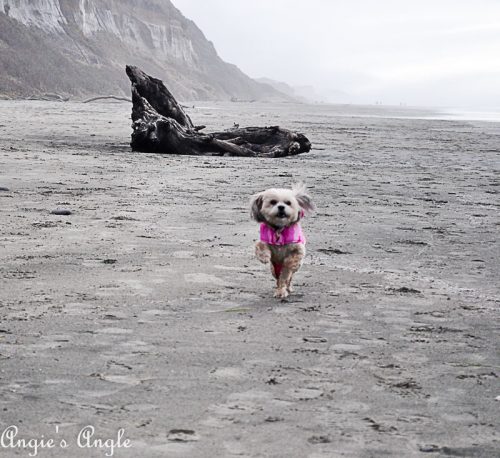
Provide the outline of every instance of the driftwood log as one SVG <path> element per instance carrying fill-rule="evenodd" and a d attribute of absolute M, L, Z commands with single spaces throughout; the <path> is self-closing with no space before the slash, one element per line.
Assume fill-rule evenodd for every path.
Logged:
<path fill-rule="evenodd" d="M 206 126 L 195 126 L 182 107 L 161 81 L 146 74 L 136 67 L 126 66 L 126 72 L 132 84 L 132 131 L 131 147 L 134 151 L 165 154 L 210 155 L 224 155 L 254 157 L 281 157 L 300 154 L 310 151 L 311 145 L 308 139 L 302 134 L 277 127 L 260 127 L 232 128 L 223 132 L 199 133 Z"/>

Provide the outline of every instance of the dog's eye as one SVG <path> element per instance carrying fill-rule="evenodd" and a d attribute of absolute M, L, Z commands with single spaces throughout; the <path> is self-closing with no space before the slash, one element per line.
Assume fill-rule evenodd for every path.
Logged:
<path fill-rule="evenodd" d="M 286 201 L 285 204 L 289 206 L 291 206 L 291 202 L 290 201 Z"/>
<path fill-rule="evenodd" d="M 276 205 L 277 201 L 275 200 L 271 200 L 270 203 L 272 205 Z"/>

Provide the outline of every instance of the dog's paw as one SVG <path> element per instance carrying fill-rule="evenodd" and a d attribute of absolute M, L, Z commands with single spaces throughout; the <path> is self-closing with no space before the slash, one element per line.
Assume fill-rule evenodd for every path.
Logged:
<path fill-rule="evenodd" d="M 274 296 L 276 298 L 283 299 L 287 298 L 289 294 L 286 288 L 279 288 L 281 289 L 276 289 Z"/>
<path fill-rule="evenodd" d="M 255 254 L 257 258 L 261 263 L 266 264 L 270 262 L 271 260 L 271 253 L 269 249 L 266 245 L 261 242 L 257 242 L 257 243 L 255 247 Z"/>
<path fill-rule="evenodd" d="M 292 286 L 290 285 L 288 285 L 287 288 L 288 293 L 292 293 L 294 290 Z"/>
<path fill-rule="evenodd" d="M 260 252 L 262 253 L 257 253 L 257 258 L 261 263 L 266 264 L 270 263 L 271 257 L 271 255 L 266 253 L 264 253 Z"/>

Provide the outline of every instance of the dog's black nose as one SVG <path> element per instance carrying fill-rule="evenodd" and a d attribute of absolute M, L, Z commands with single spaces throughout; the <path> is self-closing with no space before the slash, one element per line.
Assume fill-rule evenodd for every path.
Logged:
<path fill-rule="evenodd" d="M 284 205 L 278 205 L 278 207 L 277 207 L 279 211 L 284 211 L 285 207 Z"/>

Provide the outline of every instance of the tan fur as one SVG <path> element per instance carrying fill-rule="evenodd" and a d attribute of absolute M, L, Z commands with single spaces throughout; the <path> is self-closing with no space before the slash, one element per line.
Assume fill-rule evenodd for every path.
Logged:
<path fill-rule="evenodd" d="M 277 228 L 284 228 L 292 225 L 300 220 L 301 210 L 307 213 L 314 211 L 315 207 L 310 197 L 306 194 L 304 185 L 300 183 L 295 185 L 290 189 L 269 189 L 253 196 L 251 202 L 251 212 L 253 219 L 259 222 L 265 222 Z M 276 288 L 274 296 L 278 298 L 286 298 L 292 290 L 292 277 L 299 269 L 305 256 L 305 246 L 301 244 L 290 244 L 282 246 L 270 245 L 259 240 L 255 247 L 256 259 L 265 264 L 270 263 L 271 272 L 276 280 Z M 273 264 L 279 264 L 283 266 L 278 279 Z"/>

